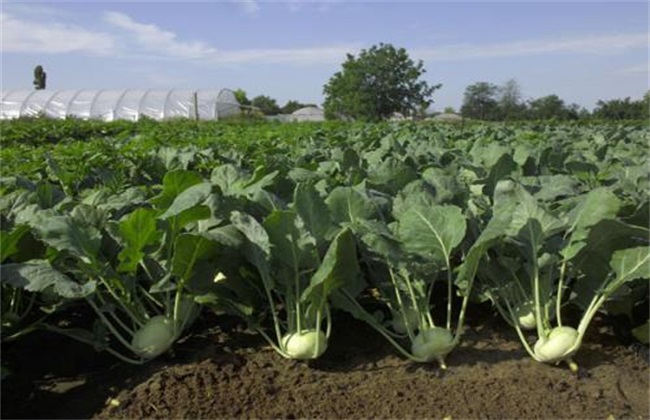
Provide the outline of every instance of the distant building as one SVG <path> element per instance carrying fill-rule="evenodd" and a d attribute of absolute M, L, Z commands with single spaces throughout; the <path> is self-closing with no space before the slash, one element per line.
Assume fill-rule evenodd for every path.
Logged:
<path fill-rule="evenodd" d="M 445 122 L 462 122 L 464 118 L 460 115 L 453 113 L 441 113 L 431 118 L 431 120 Z"/>
<path fill-rule="evenodd" d="M 312 106 L 308 106 L 297 110 L 292 113 L 288 119 L 291 121 L 299 122 L 308 121 L 317 121 L 315 122 L 325 121 L 325 116 L 324 111 L 320 108 Z"/>
<path fill-rule="evenodd" d="M 175 118 L 184 118 L 204 120 L 214 120 L 236 115 L 240 113 L 240 107 L 232 91 L 227 89 L 215 90 L 174 90 L 129 89 L 125 90 L 19 90 L 1 91 L 0 96 L 0 119 L 42 116 L 61 119 L 69 117 L 84 119 L 97 119 L 106 121 L 121 120 L 135 121 L 143 117 L 159 120 Z"/>

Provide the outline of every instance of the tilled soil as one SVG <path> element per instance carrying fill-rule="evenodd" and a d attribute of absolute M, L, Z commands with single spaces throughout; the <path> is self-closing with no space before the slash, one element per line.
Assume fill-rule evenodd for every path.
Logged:
<path fill-rule="evenodd" d="M 309 363 L 286 360 L 279 356 L 256 335 L 248 333 L 230 319 L 214 318 L 220 326 L 204 329 L 177 346 L 176 353 L 138 368 L 88 359 L 86 372 L 76 377 L 51 375 L 48 380 L 31 380 L 41 388 L 19 391 L 13 387 L 7 396 L 5 390 L 12 382 L 3 382 L 2 417 L 88 418 L 276 418 L 558 418 L 604 419 L 609 418 L 650 418 L 650 388 L 648 361 L 632 350 L 620 344 L 601 320 L 595 322 L 576 360 L 582 366 L 579 374 L 572 373 L 565 364 L 557 367 L 538 363 L 528 357 L 512 330 L 494 317 L 467 327 L 462 345 L 447 358 L 448 370 L 415 364 L 401 357 L 373 330 L 344 315 L 336 323 L 330 347 L 321 359 Z"/>

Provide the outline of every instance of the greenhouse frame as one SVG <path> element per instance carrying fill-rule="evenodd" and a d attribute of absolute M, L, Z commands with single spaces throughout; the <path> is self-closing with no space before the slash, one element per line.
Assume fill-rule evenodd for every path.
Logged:
<path fill-rule="evenodd" d="M 12 90 L 1 92 L 0 111 L 0 119 L 8 119 L 43 116 L 60 119 L 71 117 L 83 119 L 97 119 L 106 121 L 121 120 L 136 121 L 143 117 L 159 120 L 175 118 L 186 118 L 200 120 L 212 120 L 225 118 L 239 114 L 240 108 L 233 92 L 229 89 L 213 90 L 185 90 L 125 89 L 125 90 Z"/>

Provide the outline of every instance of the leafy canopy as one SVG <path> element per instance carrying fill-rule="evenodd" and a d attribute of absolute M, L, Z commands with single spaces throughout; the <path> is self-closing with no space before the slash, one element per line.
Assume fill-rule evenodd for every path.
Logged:
<path fill-rule="evenodd" d="M 377 121 L 389 117 L 396 112 L 408 116 L 424 111 L 432 102 L 430 98 L 434 91 L 442 86 L 440 84 L 431 86 L 425 81 L 420 79 L 425 72 L 422 61 L 414 62 L 404 48 L 396 48 L 390 44 L 382 43 L 361 51 L 358 57 L 348 54 L 341 71 L 335 73 L 324 87 L 325 100 L 324 105 L 326 116 L 332 118 L 341 115 L 365 121 Z"/>

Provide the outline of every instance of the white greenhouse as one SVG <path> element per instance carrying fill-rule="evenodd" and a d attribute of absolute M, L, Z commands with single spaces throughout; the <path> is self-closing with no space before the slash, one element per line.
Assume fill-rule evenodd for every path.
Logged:
<path fill-rule="evenodd" d="M 325 119 L 324 111 L 317 107 L 311 106 L 307 106 L 309 107 L 304 107 L 295 111 L 290 115 L 289 120 L 298 122 L 305 121 L 324 121 Z"/>
<path fill-rule="evenodd" d="M 129 89 L 125 90 L 10 90 L 1 92 L 0 119 L 10 119 L 22 117 L 32 117 L 43 115 L 52 118 L 61 118 L 72 117 L 84 119 L 97 119 L 106 121 L 121 120 L 137 120 L 144 117 L 160 120 L 174 118 L 185 118 L 205 120 L 215 120 L 239 114 L 240 108 L 233 92 L 227 89 L 215 90 L 156 90 Z"/>

